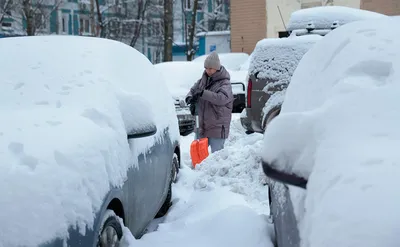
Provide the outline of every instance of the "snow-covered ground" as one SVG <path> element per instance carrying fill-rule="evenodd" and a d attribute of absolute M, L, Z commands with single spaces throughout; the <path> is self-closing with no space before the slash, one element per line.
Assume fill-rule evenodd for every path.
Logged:
<path fill-rule="evenodd" d="M 194 247 L 198 246 L 217 247 L 221 246 L 240 247 L 246 246 L 251 247 L 272 247 L 273 228 L 269 216 L 268 190 L 263 172 L 260 166 L 260 153 L 262 142 L 262 134 L 246 135 L 240 123 L 239 114 L 234 114 L 231 127 L 231 133 L 224 150 L 210 155 L 202 164 L 197 166 L 195 170 L 191 169 L 189 150 L 190 144 L 193 139 L 193 134 L 186 137 L 181 137 L 182 157 L 183 162 L 178 183 L 173 186 L 173 205 L 165 218 L 156 220 L 149 226 L 149 233 L 145 234 L 140 240 L 135 240 L 126 227 L 123 239 L 123 247 L 168 246 L 189 246 Z"/>

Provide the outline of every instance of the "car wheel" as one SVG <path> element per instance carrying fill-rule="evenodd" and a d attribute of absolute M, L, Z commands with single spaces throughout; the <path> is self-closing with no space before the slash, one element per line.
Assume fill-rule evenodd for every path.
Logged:
<path fill-rule="evenodd" d="M 175 183 L 178 181 L 178 177 L 180 166 L 179 158 L 178 157 L 176 153 L 175 152 L 173 156 L 172 167 L 173 165 L 172 170 L 172 182 Z"/>
<path fill-rule="evenodd" d="M 122 237 L 123 233 L 121 224 L 117 216 L 107 214 L 109 211 L 114 212 L 110 210 L 108 211 L 106 213 L 107 217 L 102 226 L 101 229 L 99 236 L 99 240 L 97 246 L 100 247 L 119 247 L 120 245 L 120 241 Z"/>
<path fill-rule="evenodd" d="M 159 211 L 155 217 L 156 218 L 160 218 L 166 215 L 168 211 L 172 204 L 172 186 L 170 183 L 167 196 L 162 206 Z"/>

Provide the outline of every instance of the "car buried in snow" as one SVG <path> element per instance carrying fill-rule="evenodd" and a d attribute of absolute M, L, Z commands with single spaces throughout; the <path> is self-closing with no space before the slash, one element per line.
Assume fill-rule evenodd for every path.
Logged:
<path fill-rule="evenodd" d="M 0 124 L 0 169 L 0 217 L 2 224 L 0 228 L 0 247 L 62 247 L 66 246 L 81 247 L 108 247 L 117 246 L 125 234 L 131 234 L 136 238 L 140 238 L 151 221 L 166 214 L 171 204 L 171 184 L 176 180 L 180 165 L 179 130 L 174 106 L 164 81 L 146 57 L 135 49 L 120 42 L 92 37 L 64 36 L 32 36 L 0 39 L 0 53 L 3 59 L 0 71 L 2 77 L 0 95 L 2 101 L 0 112 L 3 120 Z"/>
<path fill-rule="evenodd" d="M 400 237 L 394 229 L 400 229 L 400 222 L 397 212 L 400 205 L 398 185 L 400 133 L 399 101 L 400 87 L 400 34 L 392 31 L 400 25 L 400 17 L 382 17 L 371 20 L 364 20 L 343 25 L 330 33 L 309 50 L 300 62 L 287 89 L 285 98 L 279 115 L 270 122 L 264 134 L 264 142 L 262 154 L 262 164 L 264 172 L 269 179 L 270 207 L 274 222 L 276 247 L 335 247 L 340 246 L 373 247 L 377 246 L 396 247 L 400 241 Z M 370 214 L 378 209 L 380 214 Z"/>

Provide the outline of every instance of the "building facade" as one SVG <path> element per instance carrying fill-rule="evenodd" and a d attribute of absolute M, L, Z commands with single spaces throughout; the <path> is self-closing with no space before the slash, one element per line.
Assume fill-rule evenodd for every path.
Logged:
<path fill-rule="evenodd" d="M 362 9 L 379 12 L 380 13 L 392 16 L 395 15 L 400 15 L 400 0 L 361 0 L 361 4 L 360 5 L 361 9 Z"/>
<path fill-rule="evenodd" d="M 265 37 L 267 32 L 267 22 L 266 18 L 267 14 L 267 4 L 266 0 L 231 0 L 231 50 L 234 52 L 244 52 L 250 54 L 253 50 L 257 42 Z"/>
<path fill-rule="evenodd" d="M 285 26 L 289 21 L 291 13 L 297 10 L 313 7 L 329 5 L 350 7 L 363 9 L 389 15 L 400 15 L 400 0 L 296 0 L 248 0 L 244 1 L 238 0 L 231 0 L 231 42 L 232 52 L 245 52 L 250 54 L 259 40 L 266 38 L 271 38 L 282 37 L 286 35 Z"/>

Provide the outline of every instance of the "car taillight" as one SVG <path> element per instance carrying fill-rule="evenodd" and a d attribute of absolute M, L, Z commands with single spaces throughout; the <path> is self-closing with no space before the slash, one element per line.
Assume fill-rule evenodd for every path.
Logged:
<path fill-rule="evenodd" d="M 251 108 L 251 97 L 252 87 L 252 83 L 251 79 L 248 80 L 247 91 L 247 108 Z"/>

